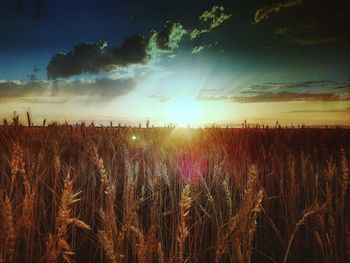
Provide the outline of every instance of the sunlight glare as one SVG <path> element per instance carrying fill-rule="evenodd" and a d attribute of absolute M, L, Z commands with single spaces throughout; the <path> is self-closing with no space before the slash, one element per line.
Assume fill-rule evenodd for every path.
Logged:
<path fill-rule="evenodd" d="M 189 98 L 180 98 L 170 102 L 168 109 L 168 117 L 170 122 L 182 127 L 199 125 L 202 118 L 202 112 L 201 105 L 197 102 Z"/>

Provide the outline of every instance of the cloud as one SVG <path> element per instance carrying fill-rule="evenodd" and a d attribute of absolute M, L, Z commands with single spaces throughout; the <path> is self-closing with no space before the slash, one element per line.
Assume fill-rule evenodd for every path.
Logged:
<path fill-rule="evenodd" d="M 290 32 L 291 30 L 290 28 L 286 27 L 279 27 L 281 28 L 277 28 L 274 32 L 274 34 L 279 35 L 284 35 Z"/>
<path fill-rule="evenodd" d="M 73 47 L 73 49 L 67 53 L 58 53 L 52 57 L 47 67 L 47 75 L 49 79 L 66 78 L 84 73 L 95 74 L 102 72 L 107 72 L 115 70 L 118 68 L 126 68 L 132 65 L 144 65 L 151 61 L 151 59 L 159 53 L 171 52 L 179 47 L 179 43 L 187 32 L 180 23 L 169 21 L 160 32 L 152 31 L 151 36 L 145 37 L 140 35 L 136 35 L 126 38 L 121 47 L 109 47 L 106 41 L 99 41 L 92 43 L 82 43 Z"/>
<path fill-rule="evenodd" d="M 194 54 L 198 53 L 204 49 L 204 47 L 202 46 L 197 46 L 192 49 L 192 54 Z"/>
<path fill-rule="evenodd" d="M 349 83 L 335 81 L 333 80 L 309 80 L 311 81 L 293 82 L 267 82 L 259 84 L 254 84 L 245 88 L 241 86 L 235 87 L 231 87 L 231 92 L 226 88 L 222 90 L 218 89 L 214 89 L 213 92 L 208 92 L 212 90 L 204 89 L 200 90 L 200 93 L 197 98 L 199 100 L 218 100 L 243 103 L 264 102 L 276 102 L 299 101 L 345 101 L 350 100 Z"/>
<path fill-rule="evenodd" d="M 73 49 L 67 53 L 60 53 L 53 56 L 50 61 L 47 67 L 47 75 L 49 79 L 55 79 L 59 77 L 68 77 L 85 73 L 97 73 L 101 71 L 109 71 L 114 69 L 119 66 L 124 67 L 133 64 L 142 64 L 147 62 L 149 58 L 147 51 L 148 44 L 148 40 L 142 36 L 136 35 L 126 39 L 120 48 L 116 47 L 109 48 L 106 41 L 98 41 L 94 43 L 82 43 L 73 47 Z"/>
<path fill-rule="evenodd" d="M 310 80 L 312 81 L 294 82 L 267 82 L 260 84 L 255 84 L 245 89 L 241 89 L 238 93 L 230 95 L 229 93 L 222 96 L 207 96 L 205 90 L 202 90 L 202 94 L 197 98 L 200 100 L 221 100 L 233 102 L 244 103 L 273 102 L 304 101 L 346 101 L 350 100 L 350 95 L 347 89 L 349 88 L 349 83 L 339 82 L 331 80 Z M 311 93 L 307 90 L 313 91 Z"/>
<path fill-rule="evenodd" d="M 160 54 L 168 54 L 168 58 L 173 59 L 175 56 L 174 51 L 179 48 L 180 43 L 185 37 L 189 32 L 183 27 L 181 23 L 177 22 L 167 21 L 163 29 L 158 32 L 152 29 L 148 42 L 147 52 L 149 53 L 150 61 L 154 61 L 158 59 Z"/>
<path fill-rule="evenodd" d="M 251 86 L 242 92 L 243 93 L 255 93 L 271 91 L 280 91 L 294 89 L 302 88 L 307 89 L 313 89 L 320 88 L 330 90 L 334 89 L 338 87 L 342 87 L 347 84 L 345 83 L 341 83 L 336 81 L 328 80 L 311 80 L 313 81 L 295 82 L 268 82 L 260 84 L 256 84 Z"/>
<path fill-rule="evenodd" d="M 303 110 L 299 110 L 284 112 L 287 113 L 345 113 L 350 112 L 350 107 L 348 108 L 335 109 L 325 110 L 317 110 L 311 109 Z"/>
<path fill-rule="evenodd" d="M 79 80 L 55 80 L 52 85 L 51 96 L 90 96 L 99 97 L 105 99 L 111 98 L 112 99 L 116 97 L 125 95 L 131 91 L 135 89 L 138 83 L 134 78 L 124 78 L 116 79 L 102 78 L 98 78 L 93 81 L 81 79 Z"/>
<path fill-rule="evenodd" d="M 328 93 L 296 93 L 284 91 L 280 92 L 272 93 L 263 93 L 255 96 L 243 97 L 245 96 L 239 97 L 239 96 L 232 98 L 236 102 L 246 103 L 263 102 L 276 102 L 299 101 L 336 101 L 340 99 L 339 95 L 330 92 Z"/>
<path fill-rule="evenodd" d="M 303 45 L 318 45 L 323 44 L 336 43 L 337 41 L 337 39 L 333 37 L 328 37 L 324 38 L 290 38 L 290 41 Z"/>
<path fill-rule="evenodd" d="M 333 88 L 335 89 L 339 89 L 337 90 L 342 89 L 348 89 L 350 92 L 350 83 L 339 83 L 338 85 Z"/>
<path fill-rule="evenodd" d="M 191 39 L 194 39 L 198 37 L 204 33 L 208 33 L 222 24 L 232 16 L 232 14 L 225 14 L 225 10 L 223 6 L 213 6 L 211 10 L 207 11 L 204 11 L 199 17 L 199 19 L 204 27 L 200 28 L 195 28 L 191 30 L 189 34 Z"/>
<path fill-rule="evenodd" d="M 88 96 L 97 100 L 102 100 L 107 101 L 114 98 L 125 95 L 136 88 L 139 82 L 140 78 L 121 78 L 117 79 L 103 78 L 97 78 L 94 80 L 86 80 L 82 79 L 74 80 L 67 80 L 61 79 L 50 82 L 46 81 L 33 81 L 25 83 L 18 81 L 0 81 L 0 102 L 19 101 L 24 101 L 29 99 L 34 102 L 37 101 L 62 101 L 54 98 L 66 98 Z"/>
<path fill-rule="evenodd" d="M 168 102 L 172 99 L 168 96 L 160 95 L 148 95 L 147 97 L 151 98 L 152 99 L 158 100 L 160 102 Z"/>
<path fill-rule="evenodd" d="M 56 104 L 63 104 L 67 102 L 67 98 L 61 97 L 43 96 L 39 97 L 22 97 L 18 98 L 18 101 L 24 103 L 29 104 L 27 103 L 34 104 L 51 104 L 49 105 Z"/>
<path fill-rule="evenodd" d="M 199 97 L 198 100 L 224 100 L 232 102 L 243 103 L 252 103 L 273 102 L 277 102 L 300 101 L 330 101 L 349 100 L 349 97 L 344 97 L 339 94 L 334 93 L 330 92 L 326 93 L 297 93 L 285 91 L 279 92 L 261 92 L 260 94 L 252 96 L 232 96 L 210 97 Z"/>
<path fill-rule="evenodd" d="M 311 21 L 301 25 L 297 27 L 289 26 L 279 27 L 274 30 L 274 34 L 277 35 L 286 35 L 294 33 L 297 33 L 304 30 L 308 30 L 317 28 L 318 24 L 319 23 L 315 20 L 317 19 L 311 19 Z"/>
<path fill-rule="evenodd" d="M 213 6 L 211 10 L 209 11 L 204 11 L 200 17 L 199 15 L 199 19 L 204 22 L 207 22 L 209 25 L 209 29 L 213 29 L 218 27 L 219 26 L 224 22 L 230 18 L 232 14 L 225 14 L 224 12 L 225 10 L 223 6 Z"/>
<path fill-rule="evenodd" d="M 274 3 L 275 4 L 266 5 L 256 10 L 255 16 L 254 19 L 254 23 L 257 24 L 261 23 L 267 20 L 272 13 L 278 13 L 286 9 L 287 9 L 302 5 L 304 1 L 302 0 L 285 0 L 285 1 Z"/>
<path fill-rule="evenodd" d="M 155 34 L 155 39 L 157 46 L 158 50 L 171 51 L 178 48 L 179 47 L 179 43 L 187 33 L 187 31 L 180 23 L 176 22 L 168 21 L 160 32 L 156 33 Z"/>
<path fill-rule="evenodd" d="M 106 41 L 101 40 L 91 43 L 81 43 L 75 46 L 67 53 L 59 53 L 54 55 L 51 59 L 47 67 L 47 75 L 49 79 L 66 78 L 85 73 L 92 74 L 96 74 L 100 72 L 107 72 L 122 68 L 125 68 L 131 65 L 144 65 L 154 60 L 159 54 L 166 53 L 170 53 L 179 48 L 180 43 L 188 35 L 187 39 L 193 39 L 197 37 L 201 34 L 209 32 L 213 29 L 218 27 L 225 21 L 230 18 L 231 14 L 225 14 L 223 6 L 215 6 L 209 11 L 204 11 L 198 19 L 207 26 L 205 28 L 197 29 L 185 29 L 182 24 L 178 22 L 168 21 L 160 32 L 152 30 L 148 36 L 136 35 L 126 38 L 120 47 L 109 47 Z M 199 48 L 195 50 L 198 52 L 203 48 Z"/>
<path fill-rule="evenodd" d="M 46 81 L 32 81 L 25 83 L 18 81 L 0 81 L 0 99 L 1 101 L 5 101 L 10 100 L 16 98 L 30 96 L 38 96 L 44 94 L 48 92 L 48 82 Z"/>
<path fill-rule="evenodd" d="M 331 45 L 343 48 L 350 48 L 350 36 L 346 27 L 350 22 L 350 12 L 348 11 L 350 7 L 350 2 L 341 0 L 327 1 L 329 0 L 289 0 L 281 1 L 281 0 L 272 4 L 263 6 L 257 9 L 254 18 L 254 24 L 261 24 L 268 19 L 272 19 L 271 14 L 281 12 L 277 19 L 275 19 L 273 25 L 277 26 L 272 33 L 283 37 L 288 41 L 294 44 L 306 46 L 321 45 Z M 294 12 L 287 12 L 292 9 Z"/>

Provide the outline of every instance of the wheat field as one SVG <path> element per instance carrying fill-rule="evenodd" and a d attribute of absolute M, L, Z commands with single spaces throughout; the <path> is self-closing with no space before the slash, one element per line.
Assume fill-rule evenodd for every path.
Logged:
<path fill-rule="evenodd" d="M 4 120 L 0 132 L 0 262 L 111 262 L 172 263 L 194 262 L 346 262 L 350 255 L 350 203 L 349 188 L 350 130 L 305 128 L 293 129 L 269 128 L 214 128 L 202 129 L 103 127 L 81 124 L 75 126 L 55 123 L 41 127 L 22 125 L 17 116 L 10 120 Z"/>

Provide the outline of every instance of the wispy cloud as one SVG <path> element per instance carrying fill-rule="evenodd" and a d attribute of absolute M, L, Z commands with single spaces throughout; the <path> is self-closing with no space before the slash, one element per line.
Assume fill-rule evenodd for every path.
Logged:
<path fill-rule="evenodd" d="M 333 101 L 346 100 L 350 100 L 350 96 L 343 96 L 339 94 L 330 92 L 326 93 L 299 93 L 293 92 L 283 91 L 281 92 L 274 92 L 276 93 L 268 92 L 261 92 L 260 94 L 251 96 L 245 96 L 241 95 L 237 96 L 232 96 L 210 97 L 206 97 L 202 96 L 198 97 L 198 100 L 223 100 L 231 102 L 244 103 L 251 103 L 274 102 L 278 102 L 301 101 Z"/>
<path fill-rule="evenodd" d="M 289 40 L 296 43 L 303 45 L 310 45 L 308 46 L 314 45 L 327 44 L 332 43 L 336 43 L 338 40 L 334 37 L 326 37 L 324 38 L 290 38 Z"/>
<path fill-rule="evenodd" d="M 232 16 L 232 14 L 226 14 L 225 12 L 225 8 L 222 6 L 213 6 L 211 10 L 205 11 L 199 16 L 199 21 L 201 21 L 202 25 L 202 27 L 193 29 L 190 31 L 190 39 L 194 39 L 205 33 L 209 33 L 212 30 L 218 27 L 222 24 Z"/>
<path fill-rule="evenodd" d="M 284 0 L 286 1 L 281 1 L 273 4 L 267 5 L 264 6 L 256 10 L 254 19 L 254 23 L 257 24 L 261 23 L 267 20 L 271 14 L 276 13 L 278 13 L 286 9 L 287 9 L 302 5 L 304 1 L 302 0 Z"/>
<path fill-rule="evenodd" d="M 317 89 L 317 88 L 329 90 L 344 88 L 348 87 L 349 83 L 337 82 L 338 81 L 328 80 L 311 80 L 313 81 L 293 82 L 267 82 L 260 84 L 255 84 L 243 90 L 242 93 L 254 93 L 278 91 L 288 90 L 295 89 Z"/>
<path fill-rule="evenodd" d="M 350 100 L 350 96 L 347 89 L 350 87 L 350 83 L 339 82 L 332 80 L 309 80 L 311 81 L 291 82 L 266 82 L 259 84 L 254 84 L 248 87 L 239 89 L 238 93 L 224 94 L 221 91 L 222 96 L 208 96 L 206 91 L 202 89 L 201 93 L 198 97 L 199 100 L 223 100 L 233 102 L 245 103 L 266 102 L 277 102 L 300 101 L 329 101 Z"/>
<path fill-rule="evenodd" d="M 350 107 L 348 108 L 333 109 L 325 110 L 317 110 L 311 109 L 301 110 L 297 110 L 285 112 L 283 113 L 345 113 L 350 112 Z"/>
<path fill-rule="evenodd" d="M 225 10 L 223 6 L 213 6 L 211 10 L 203 12 L 199 19 L 204 22 L 207 22 L 209 26 L 209 29 L 213 29 L 218 27 L 219 26 L 231 17 L 232 14 L 225 14 L 224 12 Z"/>
<path fill-rule="evenodd" d="M 350 92 L 350 83 L 340 83 L 334 87 L 334 89 L 339 90 L 348 89 Z"/>
<path fill-rule="evenodd" d="M 161 95 L 148 95 L 147 97 L 149 98 L 158 100 L 160 102 L 167 102 L 171 100 L 171 98 L 167 96 Z"/>
<path fill-rule="evenodd" d="M 197 46 L 192 49 L 192 54 L 194 54 L 198 53 L 205 48 L 202 46 Z"/>
<path fill-rule="evenodd" d="M 284 35 L 290 32 L 291 30 L 290 28 L 286 27 L 281 27 L 276 29 L 275 28 L 274 34 L 279 35 Z"/>
<path fill-rule="evenodd" d="M 262 24 L 269 19 L 273 19 L 271 15 L 276 13 L 281 13 L 275 21 L 274 25 L 277 25 L 273 32 L 276 35 L 283 37 L 288 41 L 296 45 L 310 46 L 319 45 L 331 45 L 343 48 L 349 48 L 350 39 L 346 25 L 350 23 L 350 14 L 348 11 L 350 6 L 348 1 L 337 0 L 333 1 L 321 0 L 291 0 L 277 1 L 271 4 L 265 5 L 257 9 L 255 13 L 253 24 Z"/>

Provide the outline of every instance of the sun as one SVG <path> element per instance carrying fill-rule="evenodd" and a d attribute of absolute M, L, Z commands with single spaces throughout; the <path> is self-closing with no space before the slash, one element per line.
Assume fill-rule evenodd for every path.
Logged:
<path fill-rule="evenodd" d="M 202 110 L 200 104 L 196 101 L 192 99 L 188 98 L 179 98 L 170 102 L 168 109 L 168 121 L 182 127 L 191 126 L 196 126 L 200 124 L 202 117 Z"/>

